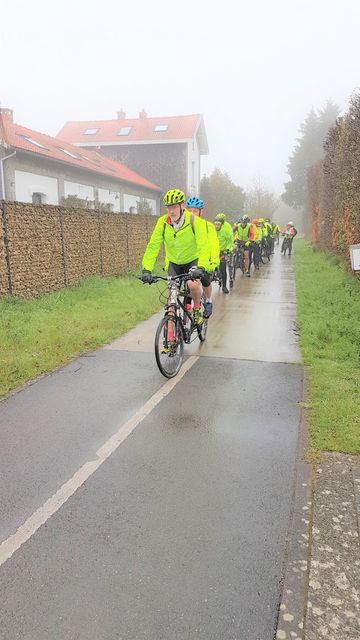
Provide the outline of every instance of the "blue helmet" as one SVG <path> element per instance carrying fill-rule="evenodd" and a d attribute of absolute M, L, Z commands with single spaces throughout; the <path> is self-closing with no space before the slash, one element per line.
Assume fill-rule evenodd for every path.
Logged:
<path fill-rule="evenodd" d="M 192 197 L 187 199 L 186 206 L 189 207 L 193 208 L 202 209 L 204 208 L 204 201 L 201 199 L 195 196 Z"/>

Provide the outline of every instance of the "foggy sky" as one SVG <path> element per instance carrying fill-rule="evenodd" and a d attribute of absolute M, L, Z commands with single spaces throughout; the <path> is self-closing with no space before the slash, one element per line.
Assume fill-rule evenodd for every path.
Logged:
<path fill-rule="evenodd" d="M 202 172 L 209 173 L 216 166 L 229 172 L 234 181 L 245 188 L 260 174 L 267 186 L 279 192 L 283 191 L 287 161 L 293 147 L 300 123 L 312 107 L 320 108 L 329 97 L 345 110 L 351 93 L 360 83 L 360 0 L 249 0 L 249 2 L 222 0 L 216 8 L 209 8 L 209 2 L 192 0 L 173 1 L 157 0 L 126 2 L 119 0 L 1 0 L 0 5 L 0 106 L 13 108 L 18 124 L 55 136 L 67 120 L 113 119 L 121 106 L 129 117 L 136 117 L 143 107 L 150 116 L 203 113 L 211 154 L 202 160 Z"/>

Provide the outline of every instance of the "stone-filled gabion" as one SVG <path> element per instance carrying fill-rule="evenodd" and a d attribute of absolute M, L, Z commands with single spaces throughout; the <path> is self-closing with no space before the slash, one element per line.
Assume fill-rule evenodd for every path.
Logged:
<path fill-rule="evenodd" d="M 15 296 L 30 298 L 74 284 L 87 277 L 94 275 L 119 275 L 129 268 L 134 268 L 138 265 L 157 218 L 149 215 L 119 214 L 48 205 L 37 205 L 15 202 L 0 202 L 0 295 L 11 293 Z"/>

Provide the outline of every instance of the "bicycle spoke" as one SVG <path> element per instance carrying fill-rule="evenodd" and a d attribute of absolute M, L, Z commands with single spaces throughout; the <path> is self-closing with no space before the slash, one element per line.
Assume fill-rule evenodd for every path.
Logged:
<path fill-rule="evenodd" d="M 183 351 L 184 347 L 182 331 L 180 327 L 179 320 L 170 316 L 166 315 L 160 322 L 158 326 L 155 338 L 155 351 L 156 361 L 160 371 L 165 377 L 170 378 L 174 377 L 180 369 L 183 361 Z"/>

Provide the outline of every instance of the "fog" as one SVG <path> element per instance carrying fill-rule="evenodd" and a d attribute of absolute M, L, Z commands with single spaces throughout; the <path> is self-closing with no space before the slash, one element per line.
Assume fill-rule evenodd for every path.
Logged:
<path fill-rule="evenodd" d="M 136 117 L 143 107 L 150 116 L 203 113 L 211 154 L 202 160 L 202 173 L 209 173 L 215 167 L 228 172 L 236 183 L 245 188 L 259 174 L 270 188 L 281 194 L 286 176 L 286 164 L 295 142 L 299 125 L 311 107 L 320 108 L 330 97 L 344 110 L 351 92 L 360 84 L 359 48 L 360 6 L 358 0 L 329 1 L 321 0 L 254 0 L 248 3 L 225 0 L 215 8 L 209 8 L 209 2 L 184 0 L 178 3 L 159 0 L 128 3 L 111 0 L 35 0 L 4 2 L 0 6 L 1 33 L 0 96 L 1 105 L 15 110 L 15 122 L 55 136 L 66 120 L 114 119 L 121 106 L 129 117 Z"/>

